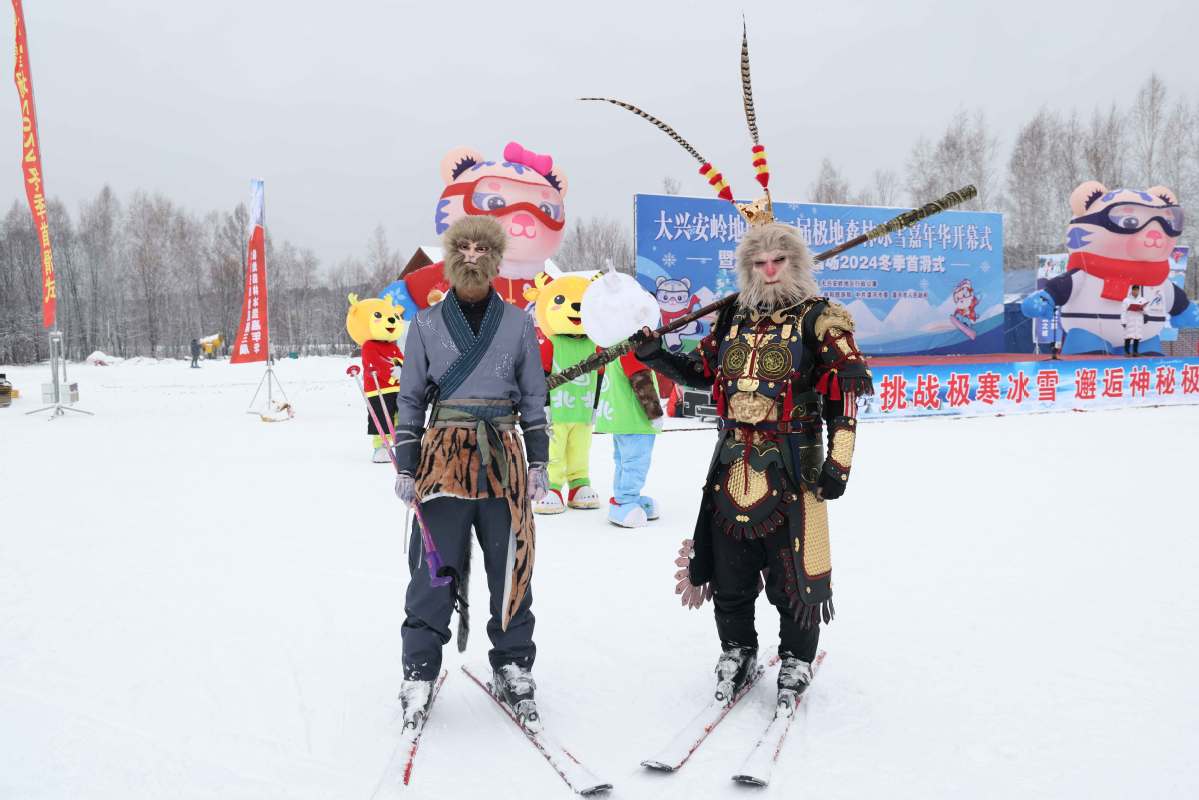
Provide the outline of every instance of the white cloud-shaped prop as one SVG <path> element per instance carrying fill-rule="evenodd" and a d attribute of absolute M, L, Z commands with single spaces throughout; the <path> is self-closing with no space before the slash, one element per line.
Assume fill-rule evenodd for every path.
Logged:
<path fill-rule="evenodd" d="M 602 347 L 609 347 L 626 339 L 642 327 L 657 328 L 660 318 L 660 311 L 656 298 L 639 285 L 635 278 L 609 269 L 605 274 L 593 281 L 584 294 L 581 314 L 584 328 L 590 338 Z"/>

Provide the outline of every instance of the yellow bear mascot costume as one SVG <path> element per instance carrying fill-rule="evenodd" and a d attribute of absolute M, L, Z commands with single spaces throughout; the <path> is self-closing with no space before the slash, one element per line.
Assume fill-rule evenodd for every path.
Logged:
<path fill-rule="evenodd" d="M 546 514 L 563 513 L 567 508 L 592 509 L 600 507 L 600 498 L 591 485 L 589 460 L 593 425 L 593 413 L 597 392 L 597 373 L 589 372 L 549 392 L 551 431 L 548 471 L 549 492 L 534 508 L 535 513 Z M 589 275 L 565 274 L 555 278 L 543 272 L 535 276 L 533 284 L 524 291 L 525 300 L 534 301 L 537 326 L 544 337 L 541 347 L 542 365 L 547 374 L 558 372 L 576 364 L 596 351 L 596 345 L 584 332 L 581 316 L 582 296 L 593 278 Z M 565 500 L 562 494 L 564 488 L 568 491 Z"/>
<path fill-rule="evenodd" d="M 359 300 L 356 294 L 349 294 L 348 298 L 350 305 L 346 320 L 346 330 L 355 343 L 360 346 L 365 394 L 379 419 L 385 414 L 391 421 L 395 419 L 400 370 L 403 363 L 403 354 L 396 342 L 403 338 L 404 326 L 401 310 L 386 299 L 375 298 Z M 373 438 L 373 463 L 390 463 L 384 440 L 385 431 L 376 430 L 374 421 L 368 412 L 367 431 Z"/>

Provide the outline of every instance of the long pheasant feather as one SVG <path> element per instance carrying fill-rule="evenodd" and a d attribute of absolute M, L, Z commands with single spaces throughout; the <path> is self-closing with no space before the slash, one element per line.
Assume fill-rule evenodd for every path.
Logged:
<path fill-rule="evenodd" d="M 585 101 L 602 101 L 616 105 L 644 118 L 661 130 L 681 146 L 693 157 L 702 164 L 708 163 L 706 159 L 688 142 L 668 124 L 633 105 L 617 99 L 598 97 L 579 98 Z"/>
<path fill-rule="evenodd" d="M 754 146 L 759 144 L 759 133 L 757 128 L 756 113 L 754 108 L 746 25 L 743 18 L 743 37 L 741 55 L 741 76 L 743 92 L 744 110 Z"/>

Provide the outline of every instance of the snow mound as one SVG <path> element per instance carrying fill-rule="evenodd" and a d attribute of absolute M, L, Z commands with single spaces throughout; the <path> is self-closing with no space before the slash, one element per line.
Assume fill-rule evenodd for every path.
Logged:
<path fill-rule="evenodd" d="M 95 350 L 85 358 L 85 363 L 95 366 L 108 366 L 121 363 L 124 359 L 118 357 L 110 356 L 99 350 Z"/>

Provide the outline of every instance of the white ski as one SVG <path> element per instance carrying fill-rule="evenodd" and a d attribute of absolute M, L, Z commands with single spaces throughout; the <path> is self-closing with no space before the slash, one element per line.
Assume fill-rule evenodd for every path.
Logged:
<path fill-rule="evenodd" d="M 802 701 L 807 691 L 796 699 L 794 706 L 778 705 L 775 714 L 740 769 L 731 779 L 737 782 L 767 787 L 781 751 L 785 737 Z M 813 680 L 826 655 L 826 651 L 820 651 L 812 664 Z"/>
<path fill-rule="evenodd" d="M 661 750 L 653 757 L 641 762 L 644 767 L 661 771 L 673 772 L 681 768 L 712 731 L 727 714 L 753 687 L 765 672 L 765 667 L 759 664 L 738 693 L 728 704 L 713 699 Z M 766 666 L 772 666 L 778 662 L 778 656 L 773 656 Z"/>
<path fill-rule="evenodd" d="M 480 687 L 541 753 L 554 770 L 573 791 L 584 796 L 588 796 L 610 791 L 613 785 L 598 778 L 572 754 L 548 736 L 544 730 L 537 733 L 531 733 L 521 726 L 512 709 L 496 695 L 489 680 L 481 676 L 490 675 L 490 669 L 484 670 L 463 665 L 462 669 L 470 679 Z"/>
<path fill-rule="evenodd" d="M 384 772 L 371 795 L 372 799 L 397 796 L 402 786 L 406 786 L 410 783 L 421 738 L 439 691 L 448 674 L 448 670 L 443 670 L 433 686 L 428 706 L 419 726 L 415 728 L 405 728 Z"/>

